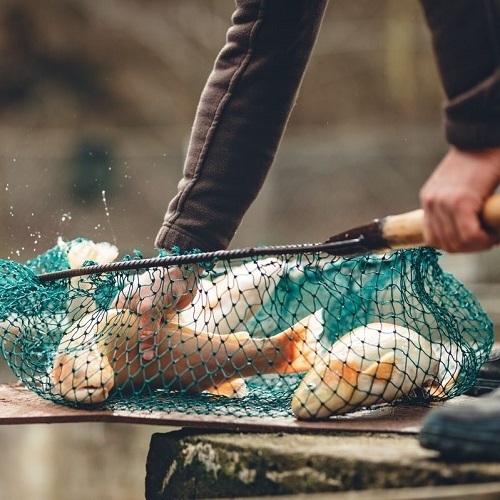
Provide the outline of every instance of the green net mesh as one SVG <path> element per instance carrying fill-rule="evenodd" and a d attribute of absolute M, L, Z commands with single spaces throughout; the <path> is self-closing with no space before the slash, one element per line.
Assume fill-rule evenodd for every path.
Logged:
<path fill-rule="evenodd" d="M 68 242 L 61 241 L 53 248 L 25 264 L 0 260 L 0 325 L 1 353 L 14 373 L 30 390 L 57 403 L 80 407 L 101 407 L 117 410 L 155 410 L 193 414 L 269 417 L 324 418 L 380 404 L 442 400 L 465 393 L 473 384 L 478 371 L 493 346 L 493 330 L 491 322 L 472 294 L 453 276 L 444 272 L 438 263 L 439 254 L 429 247 L 353 258 L 341 258 L 323 253 L 286 254 L 214 261 L 209 265 L 188 264 L 129 271 L 116 271 L 48 281 L 39 280 L 38 274 L 111 261 L 119 254 L 111 244 L 97 244 L 82 238 Z"/>

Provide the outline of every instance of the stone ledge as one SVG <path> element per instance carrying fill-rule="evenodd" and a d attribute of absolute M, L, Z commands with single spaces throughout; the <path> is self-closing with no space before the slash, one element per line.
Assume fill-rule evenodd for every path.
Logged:
<path fill-rule="evenodd" d="M 401 488 L 419 488 L 449 485 L 500 482 L 500 462 L 478 463 L 453 463 L 437 460 L 434 452 L 421 448 L 414 436 L 393 434 L 341 433 L 334 435 L 253 434 L 211 433 L 189 430 L 183 430 L 171 433 L 153 434 L 147 461 L 146 499 L 159 499 L 259 497 L 270 495 L 291 495 L 314 493 L 352 492 L 356 490 L 377 490 Z"/>
<path fill-rule="evenodd" d="M 332 493 L 306 494 L 279 496 L 273 496 L 257 497 L 261 500 L 434 500 L 438 499 L 443 500 L 497 500 L 500 496 L 500 483 L 475 483 L 477 484 L 408 488 L 398 488 Z"/>

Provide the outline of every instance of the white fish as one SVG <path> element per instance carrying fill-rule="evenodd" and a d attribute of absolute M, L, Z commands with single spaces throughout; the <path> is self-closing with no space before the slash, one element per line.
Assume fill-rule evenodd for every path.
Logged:
<path fill-rule="evenodd" d="M 203 279 L 199 281 L 199 291 L 191 304 L 179 312 L 178 323 L 190 327 L 194 330 L 216 331 L 220 334 L 228 334 L 241 329 L 262 307 L 265 302 L 271 299 L 275 289 L 282 276 L 283 270 L 283 264 L 280 260 L 268 258 L 263 260 L 247 262 L 230 268 L 227 273 L 213 280 Z"/>
<path fill-rule="evenodd" d="M 111 263 L 118 257 L 119 252 L 117 247 L 107 242 L 94 243 L 93 241 L 85 239 L 66 242 L 59 237 L 58 240 L 58 246 L 65 251 L 70 268 L 71 269 L 82 267 L 85 262 L 92 261 L 99 265 Z M 87 314 L 95 310 L 96 305 L 92 295 L 92 288 L 96 286 L 85 276 L 76 276 L 69 279 L 70 300 L 68 304 L 67 313 L 67 319 L 68 323 L 75 321 Z"/>
<path fill-rule="evenodd" d="M 33 318 L 29 317 L 29 310 L 25 316 L 18 313 L 11 313 L 5 320 L 0 322 L 0 337 L 2 337 L 2 349 L 8 354 L 12 350 L 15 339 L 29 332 L 33 336 L 39 335 L 43 332 L 66 330 L 74 321 L 95 309 L 95 302 L 91 293 L 91 283 L 86 281 L 85 277 L 72 277 L 69 286 L 70 296 L 65 313 L 55 313 L 49 310 L 40 312 L 37 316 L 38 329 L 33 327 Z M 57 244 L 65 253 L 71 269 L 80 267 L 87 261 L 93 261 L 99 264 L 106 264 L 116 259 L 118 255 L 117 247 L 106 242 L 98 243 L 85 239 L 66 242 L 59 236 Z"/>
<path fill-rule="evenodd" d="M 87 261 L 92 261 L 98 264 L 105 264 L 114 261 L 118 256 L 119 252 L 117 247 L 107 242 L 94 243 L 93 241 L 87 239 L 75 240 L 66 242 L 59 236 L 57 243 L 60 248 L 66 252 L 67 258 L 71 269 L 78 268 L 82 266 Z"/>
<path fill-rule="evenodd" d="M 298 419 L 320 419 L 335 415 L 341 415 L 359 408 L 395 401 L 421 387 L 435 397 L 443 397 L 458 377 L 460 358 L 457 347 L 447 349 L 433 344 L 422 335 L 406 327 L 385 323 L 372 323 L 357 328 L 340 338 L 306 375 L 294 393 L 292 400 L 292 411 Z"/>

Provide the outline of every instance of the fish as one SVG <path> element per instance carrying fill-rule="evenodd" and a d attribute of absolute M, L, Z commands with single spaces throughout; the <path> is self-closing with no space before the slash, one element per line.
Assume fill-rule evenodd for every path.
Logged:
<path fill-rule="evenodd" d="M 155 268 L 133 275 L 125 287 L 120 290 L 112 303 L 112 308 L 129 308 L 140 314 L 141 341 L 143 349 L 143 360 L 148 361 L 155 357 L 155 337 L 162 321 L 167 321 L 174 315 L 178 315 L 177 321 L 184 326 L 189 326 L 196 331 L 210 331 L 225 335 L 245 328 L 248 321 L 256 315 L 266 302 L 270 301 L 276 286 L 282 276 L 282 262 L 275 259 L 244 262 L 238 265 L 229 264 L 211 274 L 204 275 L 202 269 L 180 270 L 176 266 L 172 269 Z"/>
<path fill-rule="evenodd" d="M 27 336 L 33 339 L 52 331 L 56 332 L 67 329 L 74 321 L 91 311 L 96 309 L 96 304 L 93 298 L 94 285 L 83 277 L 74 277 L 69 280 L 68 290 L 69 294 L 65 312 L 55 312 L 49 309 L 39 312 L 36 317 L 36 328 L 34 318 L 26 310 L 26 314 L 12 313 L 0 321 L 0 344 L 2 351 L 10 356 L 14 353 L 21 360 L 23 352 L 19 351 L 18 342 L 20 337 Z M 60 236 L 57 241 L 57 246 L 64 252 L 70 269 L 81 267 L 87 260 L 100 264 L 104 264 L 114 261 L 119 253 L 117 247 L 107 242 L 95 243 L 91 240 L 81 238 L 70 241 L 64 241 Z"/>
<path fill-rule="evenodd" d="M 85 263 L 90 261 L 100 265 L 111 263 L 118 257 L 119 251 L 116 246 L 108 242 L 102 242 L 96 243 L 91 240 L 85 239 L 79 239 L 66 242 L 59 236 L 57 245 L 66 253 L 67 261 L 71 269 L 82 267 Z M 66 320 L 70 323 L 76 321 L 90 312 L 96 309 L 96 304 L 93 297 L 93 292 L 95 289 L 95 284 L 85 276 L 70 277 L 69 284 L 69 289 L 70 297 L 68 301 L 66 316 Z"/>
<path fill-rule="evenodd" d="M 443 398 L 454 384 L 460 372 L 461 353 L 457 345 L 450 344 L 446 349 L 443 343 L 434 343 L 410 328 L 391 323 L 375 322 L 354 329 L 340 338 L 328 351 L 319 355 L 316 364 L 307 373 L 294 392 L 291 405 L 293 413 L 298 420 L 325 419 L 333 415 L 342 415 L 357 409 L 395 401 L 417 389 L 421 389 L 434 398 Z"/>
<path fill-rule="evenodd" d="M 282 278 L 284 266 L 281 260 L 274 258 L 270 258 L 257 261 L 252 261 L 233 266 L 222 275 L 212 280 L 207 278 L 199 280 L 199 290 L 191 304 L 179 312 L 178 322 L 197 331 L 201 330 L 216 331 L 221 334 L 229 334 L 244 327 L 251 318 L 257 314 L 267 300 L 271 300 L 276 286 Z"/>
<path fill-rule="evenodd" d="M 73 269 L 83 266 L 85 262 L 90 261 L 94 262 L 97 264 L 104 264 L 112 262 L 118 257 L 119 253 L 118 248 L 114 245 L 108 242 L 102 242 L 96 243 L 91 240 L 81 238 L 67 242 L 60 237 L 57 239 L 57 245 L 65 252 L 70 268 Z M 78 276 L 75 280 L 79 280 Z"/>
<path fill-rule="evenodd" d="M 146 384 L 150 389 L 165 388 L 198 394 L 205 392 L 218 396 L 243 397 L 248 394 L 245 378 L 267 374 L 287 374 L 308 372 L 316 361 L 319 339 L 323 331 L 323 311 L 319 310 L 272 337 L 264 338 L 253 338 L 246 330 L 227 334 L 210 333 L 179 324 L 174 317 L 164 324 L 157 334 L 157 357 L 147 364 L 142 360 L 139 345 L 138 315 L 128 309 L 115 309 L 92 312 L 73 324 L 62 338 L 55 356 L 51 377 L 54 393 L 73 403 L 86 404 L 102 403 L 107 400 L 114 390 L 126 391 L 140 391 Z"/>

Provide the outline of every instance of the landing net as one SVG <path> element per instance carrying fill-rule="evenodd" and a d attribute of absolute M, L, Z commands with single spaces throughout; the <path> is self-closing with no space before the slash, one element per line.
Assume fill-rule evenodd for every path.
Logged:
<path fill-rule="evenodd" d="M 451 274 L 445 273 L 438 263 L 438 252 L 424 248 L 344 259 L 321 251 L 223 259 L 199 263 L 194 252 L 185 264 L 103 272 L 44 281 L 38 276 L 67 269 L 104 264 L 119 258 L 115 246 L 81 238 L 68 242 L 60 240 L 54 248 L 23 264 L 8 260 L 0 261 L 0 349 L 11 370 L 30 390 L 57 403 L 78 407 L 95 407 L 116 410 L 144 410 L 233 417 L 289 417 L 303 419 L 322 419 L 381 404 L 416 403 L 445 400 L 464 393 L 473 385 L 478 371 L 490 352 L 494 338 L 492 324 L 473 294 Z M 139 255 L 123 257 L 123 261 L 138 261 Z"/>

